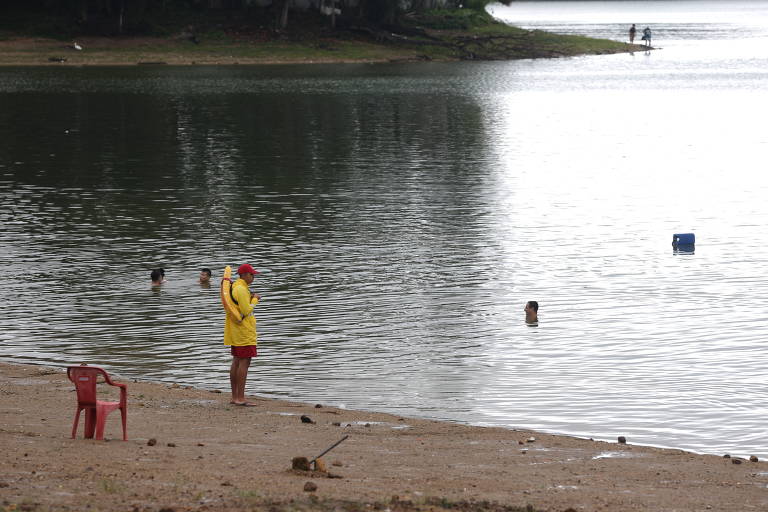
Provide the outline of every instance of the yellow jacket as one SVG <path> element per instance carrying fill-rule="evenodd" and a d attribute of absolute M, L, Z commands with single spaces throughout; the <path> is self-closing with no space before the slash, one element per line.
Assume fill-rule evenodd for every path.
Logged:
<path fill-rule="evenodd" d="M 256 319 L 253 314 L 254 307 L 258 302 L 257 297 L 251 298 L 251 293 L 247 284 L 241 279 L 237 279 L 232 286 L 232 294 L 242 315 L 243 319 L 241 323 L 236 322 L 231 313 L 227 312 L 226 316 L 224 332 L 224 344 L 230 346 L 242 346 L 257 345 Z"/>

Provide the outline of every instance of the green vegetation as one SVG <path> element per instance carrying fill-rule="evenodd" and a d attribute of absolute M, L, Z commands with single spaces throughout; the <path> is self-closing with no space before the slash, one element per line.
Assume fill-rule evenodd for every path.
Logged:
<path fill-rule="evenodd" d="M 374 17 L 372 11 L 391 12 L 391 0 L 361 0 L 360 8 L 344 9 L 339 17 L 324 16 L 318 9 L 291 12 L 291 24 L 285 29 L 276 29 L 277 6 L 213 9 L 199 7 L 204 1 L 95 1 L 60 2 L 58 8 L 40 9 L 47 0 L 37 0 L 26 3 L 13 0 L 0 9 L 0 64 L 35 64 L 62 63 L 84 65 L 155 63 L 180 64 L 228 64 L 427 60 L 495 60 L 625 52 L 634 48 L 621 42 L 524 30 L 498 22 L 485 11 L 486 0 L 471 0 L 463 7 L 437 9 L 424 7 L 432 0 L 423 0 L 409 12 L 392 12 L 393 24 Z M 46 36 L 51 43 L 22 44 L 13 42 Z M 69 48 L 76 39 L 85 50 L 79 52 Z M 112 6 L 108 9 L 96 9 L 95 5 Z M 126 5 L 124 13 L 117 8 Z M 255 3 L 243 0 L 242 5 Z"/>

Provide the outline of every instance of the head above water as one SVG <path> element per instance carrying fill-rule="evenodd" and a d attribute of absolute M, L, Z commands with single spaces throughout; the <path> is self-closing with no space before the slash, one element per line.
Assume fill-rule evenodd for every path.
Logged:
<path fill-rule="evenodd" d="M 212 275 L 212 271 L 208 268 L 202 268 L 200 272 L 199 280 L 201 283 L 205 283 L 210 281 Z"/>
<path fill-rule="evenodd" d="M 164 273 L 162 269 L 153 269 L 150 275 L 151 279 L 154 284 L 159 284 L 161 283 L 163 279 Z"/>
<path fill-rule="evenodd" d="M 525 313 L 525 322 L 530 325 L 538 325 L 538 319 L 537 314 L 539 305 L 537 301 L 528 301 L 526 304 L 524 309 Z"/>

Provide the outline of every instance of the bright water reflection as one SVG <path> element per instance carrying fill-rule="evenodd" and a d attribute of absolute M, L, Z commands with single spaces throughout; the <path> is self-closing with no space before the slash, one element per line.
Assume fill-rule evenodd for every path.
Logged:
<path fill-rule="evenodd" d="M 99 363 L 123 375 L 226 389 L 229 356 L 220 344 L 222 321 L 216 290 L 196 284 L 198 269 L 248 261 L 263 271 L 255 286 L 265 299 L 259 307 L 260 355 L 249 389 L 254 393 L 476 423 L 532 428 L 705 451 L 766 456 L 764 414 L 768 285 L 765 281 L 768 176 L 762 170 L 767 152 L 766 53 L 741 36 L 766 41 L 765 2 L 735 2 L 733 10 L 750 8 L 749 32 L 724 13 L 703 27 L 700 2 L 691 3 L 687 19 L 678 2 L 656 2 L 641 21 L 632 2 L 611 3 L 614 12 L 595 17 L 592 3 L 566 2 L 556 21 L 565 31 L 589 23 L 684 24 L 676 41 L 655 40 L 665 50 L 644 54 L 539 61 L 372 66 L 128 69 L 0 69 L 0 247 L 5 314 L 0 324 L 0 358 L 57 365 L 82 361 Z M 679 231 L 695 231 L 699 241 L 694 254 L 673 254 L 669 238 Z M 522 304 L 532 298 L 542 303 L 539 328 L 524 326 Z M 149 289 L 149 268 L 165 266 L 170 281 L 159 290 Z M 540 4 L 520 2 L 521 21 L 533 27 Z M 723 35 L 702 42 L 698 37 L 713 30 Z"/>

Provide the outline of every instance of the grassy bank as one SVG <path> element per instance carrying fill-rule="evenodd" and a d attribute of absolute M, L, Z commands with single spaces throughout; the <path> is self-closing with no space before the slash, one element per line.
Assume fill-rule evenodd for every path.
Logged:
<path fill-rule="evenodd" d="M 377 27 L 348 24 L 333 30 L 327 27 L 327 21 L 308 12 L 296 19 L 292 31 L 277 31 L 260 27 L 225 26 L 221 24 L 196 31 L 193 38 L 185 31 L 159 36 L 106 37 L 78 36 L 76 40 L 83 50 L 72 49 L 73 39 L 56 38 L 6 29 L 0 32 L 0 65 L 133 65 L 147 63 L 172 65 L 353 62 L 488 60 L 499 60 L 617 53 L 643 49 L 643 47 L 610 40 L 553 34 L 542 31 L 530 31 L 499 23 L 486 14 L 467 9 L 428 12 L 404 18 L 398 26 Z"/>

